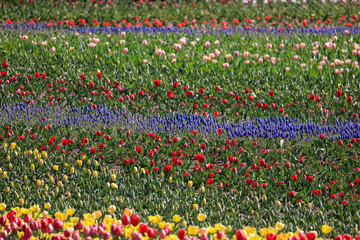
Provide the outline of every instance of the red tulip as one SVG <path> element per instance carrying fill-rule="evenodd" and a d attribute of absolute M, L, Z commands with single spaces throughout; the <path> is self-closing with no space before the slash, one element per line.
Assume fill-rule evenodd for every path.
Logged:
<path fill-rule="evenodd" d="M 184 238 L 186 233 L 186 229 L 184 228 L 182 229 L 180 229 L 178 233 L 178 237 L 179 239 L 183 239 Z"/>
<path fill-rule="evenodd" d="M 154 85 L 157 87 L 159 87 L 161 85 L 161 81 L 157 79 L 154 81 Z"/>
<path fill-rule="evenodd" d="M 291 197 L 296 197 L 296 192 L 294 191 L 290 191 L 289 194 Z"/>
<path fill-rule="evenodd" d="M 125 214 L 123 215 L 121 220 L 123 225 L 129 225 L 131 221 L 129 216 Z"/>
<path fill-rule="evenodd" d="M 266 236 L 266 240 L 276 240 L 277 236 L 277 234 L 275 233 L 270 233 L 272 234 L 267 234 Z"/>
<path fill-rule="evenodd" d="M 137 226 L 138 225 L 140 221 L 140 217 L 137 215 L 133 215 L 131 222 L 131 223 L 133 226 Z"/>
<path fill-rule="evenodd" d="M 141 153 L 143 151 L 141 147 L 140 146 L 136 146 L 136 151 L 137 153 Z"/>
<path fill-rule="evenodd" d="M 337 97 L 341 97 L 343 93 L 342 90 L 337 90 L 336 95 Z"/>
<path fill-rule="evenodd" d="M 269 94 L 271 96 L 275 95 L 274 94 L 274 91 L 270 91 Z"/>

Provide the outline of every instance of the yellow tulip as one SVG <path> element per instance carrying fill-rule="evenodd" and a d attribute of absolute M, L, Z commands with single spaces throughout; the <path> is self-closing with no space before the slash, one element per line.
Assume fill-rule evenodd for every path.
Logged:
<path fill-rule="evenodd" d="M 49 203 L 45 203 L 44 208 L 46 209 L 50 209 L 51 208 L 51 204 Z"/>
<path fill-rule="evenodd" d="M 225 229 L 225 227 L 221 224 L 215 224 L 215 228 L 217 231 L 221 231 Z"/>
<path fill-rule="evenodd" d="M 10 144 L 10 149 L 14 150 L 16 147 L 16 142 L 15 144 L 14 142 Z"/>
<path fill-rule="evenodd" d="M 3 203 L 0 203 L 0 211 L 4 211 L 6 209 L 7 205 Z"/>
<path fill-rule="evenodd" d="M 58 171 L 59 168 L 58 165 L 54 165 L 53 168 L 54 170 Z"/>
<path fill-rule="evenodd" d="M 189 187 L 187 188 L 192 188 L 193 184 L 193 181 L 188 181 L 187 185 Z"/>
<path fill-rule="evenodd" d="M 162 219 L 162 217 L 158 215 L 154 215 L 156 216 L 149 216 L 148 218 L 150 222 L 154 224 L 158 224 Z"/>
<path fill-rule="evenodd" d="M 172 177 L 169 177 L 169 182 L 172 182 L 173 178 L 172 180 Z"/>
<path fill-rule="evenodd" d="M 7 144 L 5 142 L 3 145 L 4 149 L 7 149 Z"/>
<path fill-rule="evenodd" d="M 77 160 L 77 163 L 80 168 L 82 165 L 82 161 L 81 160 Z"/>
<path fill-rule="evenodd" d="M 111 187 L 115 189 L 119 189 L 118 188 L 117 184 L 113 183 L 111 183 Z"/>
<path fill-rule="evenodd" d="M 21 198 L 19 200 L 19 205 L 22 206 L 24 205 L 24 200 L 25 199 Z"/>
<path fill-rule="evenodd" d="M 109 211 L 107 212 L 114 213 L 116 211 L 116 207 L 114 205 L 110 205 L 112 206 L 109 206 L 107 210 Z"/>
<path fill-rule="evenodd" d="M 137 167 L 134 167 L 134 173 L 136 174 L 138 171 Z"/>
<path fill-rule="evenodd" d="M 73 214 L 77 211 L 75 209 L 69 208 L 70 209 L 66 209 L 66 214 L 70 216 L 75 215 Z"/>
<path fill-rule="evenodd" d="M 204 214 L 198 214 L 197 219 L 201 222 L 205 221 L 205 220 L 207 216 Z"/>
<path fill-rule="evenodd" d="M 115 174 L 111 174 L 111 177 L 112 181 L 116 181 L 116 175 Z"/>
<path fill-rule="evenodd" d="M 161 227 L 161 229 L 167 225 L 169 225 L 164 221 L 161 221 L 158 225 L 160 229 Z"/>
<path fill-rule="evenodd" d="M 203 198 L 203 202 L 204 206 L 205 206 L 207 202 L 206 203 L 206 198 Z"/>
<path fill-rule="evenodd" d="M 74 174 L 75 170 L 75 168 L 73 167 L 71 167 L 70 172 L 70 174 Z"/>
<path fill-rule="evenodd" d="M 68 215 L 66 213 L 56 212 L 55 215 L 55 217 L 63 221 L 65 221 L 67 219 Z"/>
<path fill-rule="evenodd" d="M 181 221 L 182 218 L 178 215 L 174 215 L 172 219 L 174 221 L 172 222 L 177 222 Z"/>
<path fill-rule="evenodd" d="M 268 229 L 266 228 L 261 228 L 260 231 L 260 235 L 264 237 L 266 237 L 266 236 L 268 233 Z"/>
<path fill-rule="evenodd" d="M 93 174 L 94 177 L 97 177 L 98 176 L 98 172 L 96 171 L 94 171 Z"/>
<path fill-rule="evenodd" d="M 2 174 L 2 178 L 5 179 L 7 178 L 7 171 L 4 171 Z"/>
<path fill-rule="evenodd" d="M 41 155 L 42 155 L 43 158 L 47 158 L 48 155 L 46 151 L 42 151 Z"/>
<path fill-rule="evenodd" d="M 225 230 L 225 233 L 228 233 L 232 231 L 232 227 L 229 225 L 228 225 Z"/>
<path fill-rule="evenodd" d="M 193 204 L 193 208 L 196 212 L 198 209 L 198 205 L 197 204 Z"/>
<path fill-rule="evenodd" d="M 191 235 L 197 235 L 199 231 L 199 227 L 197 226 L 193 226 L 191 224 L 188 228 L 188 233 Z"/>
<path fill-rule="evenodd" d="M 327 225 L 322 225 L 322 229 L 321 227 L 322 232 L 326 234 L 330 233 L 330 232 L 332 229 L 333 228 Z"/>
<path fill-rule="evenodd" d="M 10 157 L 11 156 L 7 155 L 6 160 L 9 161 L 10 161 Z"/>
<path fill-rule="evenodd" d="M 216 233 L 216 229 L 214 227 L 210 226 L 208 228 L 208 232 L 211 234 Z"/>
<path fill-rule="evenodd" d="M 282 223 L 278 222 L 275 224 L 275 229 L 278 231 L 284 230 L 283 229 L 285 225 Z"/>
<path fill-rule="evenodd" d="M 35 168 L 35 165 L 33 164 L 31 164 L 30 168 L 33 172 Z"/>

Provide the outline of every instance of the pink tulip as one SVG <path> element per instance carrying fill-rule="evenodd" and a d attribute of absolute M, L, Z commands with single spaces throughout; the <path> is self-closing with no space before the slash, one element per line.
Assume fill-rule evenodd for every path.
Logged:
<path fill-rule="evenodd" d="M 86 236 L 90 235 L 91 231 L 90 227 L 89 226 L 85 226 L 84 230 L 83 231 L 84 236 Z"/>

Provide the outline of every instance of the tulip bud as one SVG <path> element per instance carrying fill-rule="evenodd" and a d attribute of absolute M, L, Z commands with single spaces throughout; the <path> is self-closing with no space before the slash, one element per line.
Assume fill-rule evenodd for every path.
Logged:
<path fill-rule="evenodd" d="M 206 205 L 206 200 L 207 199 L 203 198 L 203 203 L 205 207 Z"/>
<path fill-rule="evenodd" d="M 279 208 L 281 206 L 281 202 L 277 200 L 276 199 L 276 203 Z"/>

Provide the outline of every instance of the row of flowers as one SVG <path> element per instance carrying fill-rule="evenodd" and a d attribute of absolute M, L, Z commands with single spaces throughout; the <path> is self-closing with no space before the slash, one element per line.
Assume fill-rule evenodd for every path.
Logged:
<path fill-rule="evenodd" d="M 260 240 L 264 239 L 271 240 L 305 239 L 309 240 L 322 239 L 317 236 L 317 232 L 313 231 L 306 233 L 300 230 L 286 233 L 282 231 L 285 225 L 279 222 L 276 223 L 274 227 L 262 228 L 258 230 L 248 226 L 242 229 L 235 230 L 232 225 L 225 226 L 220 223 L 214 225 L 214 226 L 200 227 L 202 222 L 206 219 L 206 214 L 198 214 L 197 219 L 200 224 L 200 226 L 188 225 L 186 221 L 182 221 L 182 217 L 178 215 L 174 215 L 171 222 L 162 221 L 162 217 L 158 215 L 148 217 L 148 223 L 144 222 L 139 215 L 132 213 L 134 212 L 126 207 L 120 219 L 115 218 L 118 215 L 116 206 L 112 205 L 108 207 L 107 212 L 103 214 L 100 210 L 92 213 L 84 214 L 82 218 L 76 217 L 76 209 L 67 208 L 65 213 L 58 212 L 53 216 L 49 215 L 46 210 L 42 211 L 38 205 L 34 205 L 28 209 L 16 207 L 0 216 L 0 224 L 1 228 L 0 237 L 4 239 L 13 239 L 13 237 L 18 237 L 24 239 L 49 239 L 53 240 L 68 239 L 125 239 L 169 239 L 173 240 L 177 239 L 192 240 L 198 239 L 205 240 L 209 238 L 216 240 L 230 239 L 239 240 Z M 334 239 L 353 239 L 358 240 L 360 237 L 345 234 L 336 236 Z M 323 235 L 329 234 L 333 227 L 327 225 L 323 225 L 321 229 Z M 0 202 L 0 212 L 6 210 L 6 205 Z M 47 210 L 50 207 L 45 204 Z"/>

